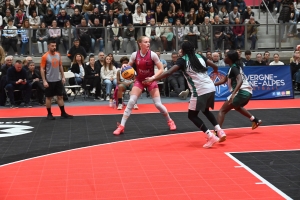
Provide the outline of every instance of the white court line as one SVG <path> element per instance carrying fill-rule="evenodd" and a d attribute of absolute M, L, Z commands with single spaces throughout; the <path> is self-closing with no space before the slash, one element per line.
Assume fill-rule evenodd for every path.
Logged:
<path fill-rule="evenodd" d="M 97 113 L 89 114 L 79 114 L 74 116 L 74 117 L 79 116 L 94 116 L 111 115 L 123 115 L 123 111 L 122 113 L 115 113 L 105 114 Z M 273 109 L 271 110 L 288 109 L 293 109 L 291 108 L 299 109 L 299 107 L 286 107 L 284 108 L 247 108 L 247 110 L 268 110 Z M 31 116 L 30 115 L 26 116 L 16 117 L 18 116 L 5 117 L 1 117 L 0 115 L 0 119 L 7 118 L 7 119 L 16 118 L 36 117 L 45 117 L 46 119 L 46 112 L 45 110 L 45 115 Z M 159 111 L 154 111 L 152 112 L 134 113 L 130 114 L 132 115 L 145 114 L 159 114 Z M 187 114 L 188 108 L 185 109 L 187 110 L 171 111 L 167 111 L 170 113 L 175 113 L 179 112 L 182 113 L 186 112 Z M 213 112 L 218 112 L 219 110 L 217 109 L 215 110 L 210 110 Z M 54 117 L 59 117 L 59 115 L 54 115 Z M 71 107 L 77 107 L 75 106 L 68 106 Z M 20 107 L 19 109 L 21 109 Z M 232 110 L 234 110 L 233 108 Z"/>
<path fill-rule="evenodd" d="M 272 152 L 272 150 L 268 150 L 264 151 L 254 151 L 236 152 L 225 152 L 225 154 L 236 162 L 244 168 L 254 176 L 260 180 L 262 182 L 254 183 L 257 184 L 266 184 L 268 186 L 277 193 L 285 199 L 288 200 L 292 200 L 292 198 L 287 195 L 280 190 L 272 184 L 258 174 L 242 162 L 240 161 L 232 155 L 230 154 L 233 153 L 240 153 L 257 152 Z M 284 150 L 287 151 L 292 151 L 290 150 Z M 281 150 L 276 150 L 279 151 Z"/>

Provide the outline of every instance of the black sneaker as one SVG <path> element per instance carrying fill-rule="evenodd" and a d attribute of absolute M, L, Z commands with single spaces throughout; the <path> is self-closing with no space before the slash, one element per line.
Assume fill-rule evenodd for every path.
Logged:
<path fill-rule="evenodd" d="M 9 107 L 13 109 L 19 108 L 18 107 L 18 106 L 14 104 L 13 104 Z"/>
<path fill-rule="evenodd" d="M 66 113 L 61 115 L 61 119 L 73 119 L 73 115 L 70 115 Z"/>
<path fill-rule="evenodd" d="M 48 120 L 55 120 L 55 116 L 54 118 L 52 114 L 48 114 L 47 117 Z"/>

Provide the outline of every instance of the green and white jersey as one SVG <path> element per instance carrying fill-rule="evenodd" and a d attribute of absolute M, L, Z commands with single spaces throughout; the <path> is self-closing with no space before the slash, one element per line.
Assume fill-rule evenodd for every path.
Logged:
<path fill-rule="evenodd" d="M 184 56 L 178 59 L 176 63 L 177 67 L 178 65 L 183 72 L 183 73 L 186 79 L 191 92 L 193 97 L 201 96 L 202 95 L 213 92 L 215 91 L 215 87 L 213 82 L 209 76 L 207 72 L 202 73 L 200 72 L 195 72 L 191 67 L 188 56 L 184 54 Z M 207 67 L 206 62 L 207 59 L 197 54 L 195 54 L 196 56 L 204 67 Z"/>
<path fill-rule="evenodd" d="M 237 84 L 237 80 L 236 78 L 240 73 L 243 81 L 241 86 L 240 89 L 241 90 L 246 91 L 252 94 L 252 88 L 247 79 L 241 67 L 239 67 L 235 64 L 233 64 L 229 69 L 227 74 L 228 80 L 228 86 L 231 92 L 234 90 Z"/>

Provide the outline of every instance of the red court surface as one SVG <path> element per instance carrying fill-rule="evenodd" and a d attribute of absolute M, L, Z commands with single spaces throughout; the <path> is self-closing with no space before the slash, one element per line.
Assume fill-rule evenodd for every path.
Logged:
<path fill-rule="evenodd" d="M 289 99 L 287 100 L 252 100 L 247 104 L 246 109 L 261 109 L 284 108 L 300 108 L 300 99 Z M 75 115 L 96 115 L 119 114 L 123 114 L 124 110 L 119 110 L 111 108 L 106 105 L 96 106 L 72 106 L 72 104 L 68 104 L 66 108 L 69 113 Z M 47 113 L 45 107 L 39 107 L 37 108 L 27 108 L 13 109 L 13 110 L 9 108 L 0 110 L 0 118 L 26 117 L 24 116 L 32 117 L 45 116 Z M 167 108 L 169 112 L 186 112 L 188 109 L 188 101 L 183 103 L 163 103 Z M 133 110 L 132 113 L 148 113 L 153 112 L 157 113 L 158 112 L 154 105 L 155 104 L 139 104 L 139 110 Z M 52 105 L 52 113 L 55 115 L 61 114 L 57 105 Z M 215 110 L 219 110 L 224 102 L 215 102 Z"/>
<path fill-rule="evenodd" d="M 166 199 L 193 199 L 197 200 L 202 199 L 216 200 L 221 199 L 267 199 L 272 200 L 285 199 L 242 167 L 238 167 L 238 164 L 225 154 L 225 152 L 238 152 L 295 149 L 299 148 L 300 139 L 296 130 L 300 130 L 300 125 L 289 125 L 285 126 L 261 127 L 254 131 L 249 128 L 231 129 L 227 130 L 228 139 L 226 142 L 217 144 L 211 149 L 203 149 L 201 145 L 205 142 L 203 133 L 189 133 L 147 138 L 82 148 L 36 158 L 0 167 L 0 199 L 9 200 L 29 200 L 66 199 L 70 200 L 81 199 L 87 199 L 92 200 L 97 199 L 130 200 L 137 199 L 141 200 Z"/>

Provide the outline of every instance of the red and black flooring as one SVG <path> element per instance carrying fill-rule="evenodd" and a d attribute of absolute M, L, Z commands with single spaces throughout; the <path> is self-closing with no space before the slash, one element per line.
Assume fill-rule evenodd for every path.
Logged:
<path fill-rule="evenodd" d="M 165 118 L 158 113 L 153 105 L 140 105 L 140 111 L 134 111 L 126 126 L 125 133 L 117 137 L 112 134 L 116 127 L 116 122 L 120 121 L 122 112 L 104 106 L 82 107 L 67 107 L 68 112 L 76 115 L 74 119 L 68 120 L 59 119 L 52 121 L 47 121 L 43 116 L 46 112 L 43 108 L 10 110 L 6 109 L 1 110 L 0 127 L 0 199 L 110 199 L 294 199 L 300 199 L 300 150 L 299 143 L 300 117 L 299 100 L 284 100 L 280 101 L 252 101 L 249 105 L 251 113 L 263 120 L 263 126 L 251 131 L 251 124 L 249 120 L 234 111 L 229 112 L 224 123 L 224 127 L 228 136 L 227 141 L 215 145 L 210 149 L 203 149 L 202 146 L 205 142 L 205 136 L 188 120 L 186 111 L 187 103 L 166 104 L 171 116 L 177 125 L 177 131 L 169 131 Z M 211 127 L 201 113 L 200 117 Z M 221 106 L 221 102 L 216 104 L 217 109 Z M 54 113 L 59 111 L 54 109 Z"/>

